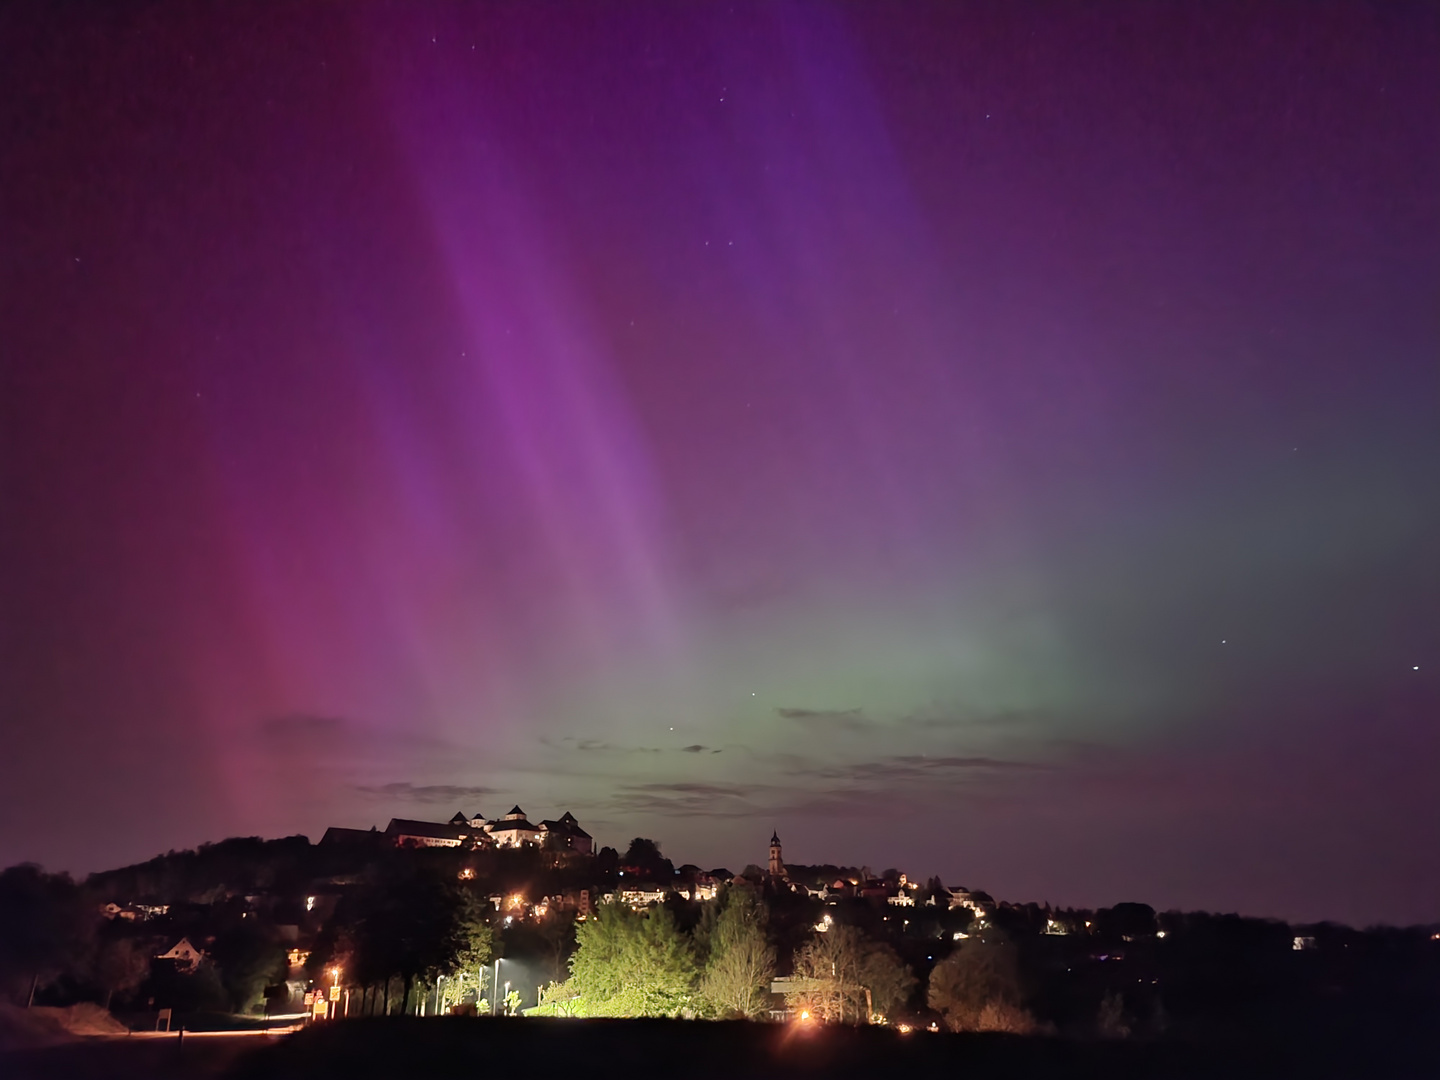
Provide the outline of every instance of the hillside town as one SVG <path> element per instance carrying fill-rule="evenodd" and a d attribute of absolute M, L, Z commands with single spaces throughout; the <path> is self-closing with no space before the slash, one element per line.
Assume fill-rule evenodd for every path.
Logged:
<path fill-rule="evenodd" d="M 665 873 L 657 874 L 658 867 L 641 863 L 616 869 L 617 887 L 598 896 L 600 902 L 620 901 L 636 910 L 663 902 L 672 894 L 689 901 L 713 900 L 722 886 L 732 883 L 802 894 L 829 904 L 845 898 L 877 899 L 893 906 L 914 907 L 922 886 L 899 871 L 879 877 L 866 866 L 829 879 L 808 872 L 795 876 L 787 869 L 778 832 L 771 835 L 764 872 L 754 865 L 738 875 L 725 868 L 703 870 L 693 864 L 667 868 Z M 319 844 L 357 847 L 442 848 L 465 854 L 509 849 L 543 853 L 552 867 L 584 865 L 584 858 L 596 855 L 593 839 L 570 811 L 533 825 L 518 804 L 495 820 L 459 812 L 445 822 L 392 818 L 384 830 L 329 827 Z M 924 906 L 968 909 L 980 916 L 995 905 L 987 892 L 942 886 L 937 878 L 923 895 Z M 540 898 L 536 903 L 546 909 L 553 904 L 587 914 L 596 895 L 592 888 L 580 888 L 565 896 Z M 490 899 L 495 907 L 513 915 L 520 905 L 515 899 L 498 894 Z M 460 872 L 462 880 L 474 880 L 475 868 L 466 865 Z"/>
<path fill-rule="evenodd" d="M 600 845 L 569 810 L 535 821 L 518 805 L 496 818 L 458 812 L 444 822 L 394 818 L 382 829 L 330 828 L 314 845 L 306 837 L 231 839 L 93 875 L 81 885 L 25 865 L 0 872 L 0 909 L 8 928 L 52 951 L 45 963 L 1 959 L 11 999 L 36 1006 L 95 1001 L 131 1026 L 147 1029 L 178 1015 L 188 1023 L 303 1023 L 398 1012 L 419 1017 L 461 1013 L 515 1016 L 740 1016 L 763 1021 L 888 1024 L 907 1030 L 1071 1031 L 1158 1036 L 1178 1015 L 1200 1017 L 1226 998 L 1215 978 L 1286 992 L 1328 970 L 1343 986 L 1357 963 L 1434 965 L 1440 955 L 1440 927 L 1366 931 L 1201 913 L 1161 912 L 1134 901 L 1092 911 L 997 899 L 984 891 L 887 868 L 787 861 L 778 830 L 755 846 L 756 860 L 736 869 L 672 863 L 655 840 L 636 836 L 624 849 Z"/>

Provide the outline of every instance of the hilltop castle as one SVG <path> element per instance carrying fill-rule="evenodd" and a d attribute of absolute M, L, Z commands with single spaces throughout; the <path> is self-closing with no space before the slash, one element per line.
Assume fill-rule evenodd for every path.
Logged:
<path fill-rule="evenodd" d="M 557 819 L 532 824 L 523 810 L 517 805 L 502 817 L 490 821 L 480 814 L 470 815 L 458 811 L 447 823 L 392 818 L 384 832 L 332 827 L 322 836 L 321 844 L 347 843 L 374 840 L 380 837 L 396 847 L 446 847 L 473 850 L 489 848 L 537 848 L 587 855 L 594 854 L 593 839 L 568 810 Z"/>

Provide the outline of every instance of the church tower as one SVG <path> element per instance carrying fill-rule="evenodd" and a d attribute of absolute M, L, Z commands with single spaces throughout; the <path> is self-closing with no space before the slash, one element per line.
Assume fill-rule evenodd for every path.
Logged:
<path fill-rule="evenodd" d="M 769 874 L 772 878 L 783 879 L 787 875 L 783 864 L 781 843 L 777 832 L 772 832 L 769 850 Z"/>

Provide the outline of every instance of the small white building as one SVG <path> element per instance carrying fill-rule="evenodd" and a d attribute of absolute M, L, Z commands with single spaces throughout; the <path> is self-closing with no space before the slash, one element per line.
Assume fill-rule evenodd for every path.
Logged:
<path fill-rule="evenodd" d="M 641 885 L 634 887 L 629 887 L 618 890 L 614 895 L 616 899 L 636 910 L 641 910 L 653 904 L 663 903 L 670 890 L 658 885 Z"/>
<path fill-rule="evenodd" d="M 187 938 L 183 937 L 166 952 L 157 955 L 156 959 L 170 961 L 174 963 L 176 970 L 186 973 L 193 973 L 204 958 L 204 953 L 192 945 Z"/>

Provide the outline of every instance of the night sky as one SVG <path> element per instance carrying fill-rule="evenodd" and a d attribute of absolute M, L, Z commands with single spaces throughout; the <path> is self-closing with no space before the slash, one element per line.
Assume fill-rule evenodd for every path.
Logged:
<path fill-rule="evenodd" d="M 1362 923 L 1440 919 L 1440 6 L 1432 4 L 517 4 L 5 4 L 0 20 L 0 856 L 84 873 L 230 835 L 278 835 L 523 807 L 538 819 L 571 809 L 602 844 L 652 835 L 675 860 L 742 868 L 778 828 L 789 860 L 891 866 L 1018 900 L 1195 908 Z"/>

